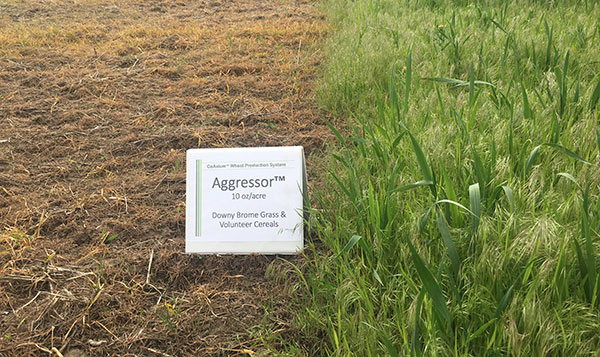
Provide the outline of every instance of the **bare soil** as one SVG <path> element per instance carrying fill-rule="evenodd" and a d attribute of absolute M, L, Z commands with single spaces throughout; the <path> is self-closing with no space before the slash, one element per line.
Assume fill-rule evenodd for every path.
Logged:
<path fill-rule="evenodd" d="M 32 355 L 49 354 L 69 356 L 125 355 L 213 355 L 268 354 L 281 343 L 296 338 L 288 305 L 295 286 L 294 270 L 278 256 L 193 256 L 184 254 L 185 198 L 185 150 L 200 147 L 303 145 L 308 154 L 318 154 L 330 136 L 317 111 L 312 91 L 320 58 L 319 43 L 327 28 L 311 1 L 217 0 L 182 1 L 94 0 L 8 0 L 0 3 L 0 355 Z"/>

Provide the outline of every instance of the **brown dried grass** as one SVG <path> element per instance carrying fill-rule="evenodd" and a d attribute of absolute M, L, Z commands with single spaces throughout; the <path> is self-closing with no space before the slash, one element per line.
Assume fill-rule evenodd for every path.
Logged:
<path fill-rule="evenodd" d="M 3 2 L 0 8 L 0 146 L 0 355 L 37 355 L 44 353 L 59 355 L 233 355 L 267 350 L 266 344 L 294 337 L 287 301 L 296 284 L 287 265 L 274 257 L 197 257 L 183 254 L 184 244 L 185 149 L 196 147 L 303 145 L 309 153 L 318 152 L 329 135 L 315 108 L 312 87 L 320 55 L 318 41 L 327 31 L 310 3 L 248 0 L 229 2 L 207 1 L 47 1 Z"/>

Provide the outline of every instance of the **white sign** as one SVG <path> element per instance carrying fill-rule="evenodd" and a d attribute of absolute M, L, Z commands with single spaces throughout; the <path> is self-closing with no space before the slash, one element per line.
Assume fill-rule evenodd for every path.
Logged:
<path fill-rule="evenodd" d="M 303 147 L 242 148 L 206 149 L 192 149 L 187 151 L 186 243 L 186 253 L 248 254 L 252 253 L 271 254 L 287 254 L 296 253 L 303 249 L 303 199 L 306 192 L 306 180 Z"/>

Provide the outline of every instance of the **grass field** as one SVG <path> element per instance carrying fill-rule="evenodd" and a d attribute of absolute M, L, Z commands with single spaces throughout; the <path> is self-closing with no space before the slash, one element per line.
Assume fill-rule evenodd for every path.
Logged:
<path fill-rule="evenodd" d="M 328 343 L 306 347 L 309 354 L 358 355 L 457 355 L 574 356 L 595 355 L 600 349 L 599 277 L 600 187 L 600 6 L 594 1 L 458 1 L 327 0 L 322 4 L 334 31 L 326 47 L 327 60 L 319 93 L 323 106 L 343 120 L 331 124 L 339 142 L 329 165 L 328 187 L 315 197 L 321 208 L 313 212 L 312 227 L 326 247 L 309 253 L 299 322 L 309 336 L 324 336 Z"/>

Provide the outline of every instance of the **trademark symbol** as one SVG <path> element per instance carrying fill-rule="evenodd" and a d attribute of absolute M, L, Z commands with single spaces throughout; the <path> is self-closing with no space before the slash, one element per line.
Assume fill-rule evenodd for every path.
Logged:
<path fill-rule="evenodd" d="M 285 181 L 285 176 L 276 176 L 278 175 L 274 176 L 276 182 L 280 182 Z"/>

